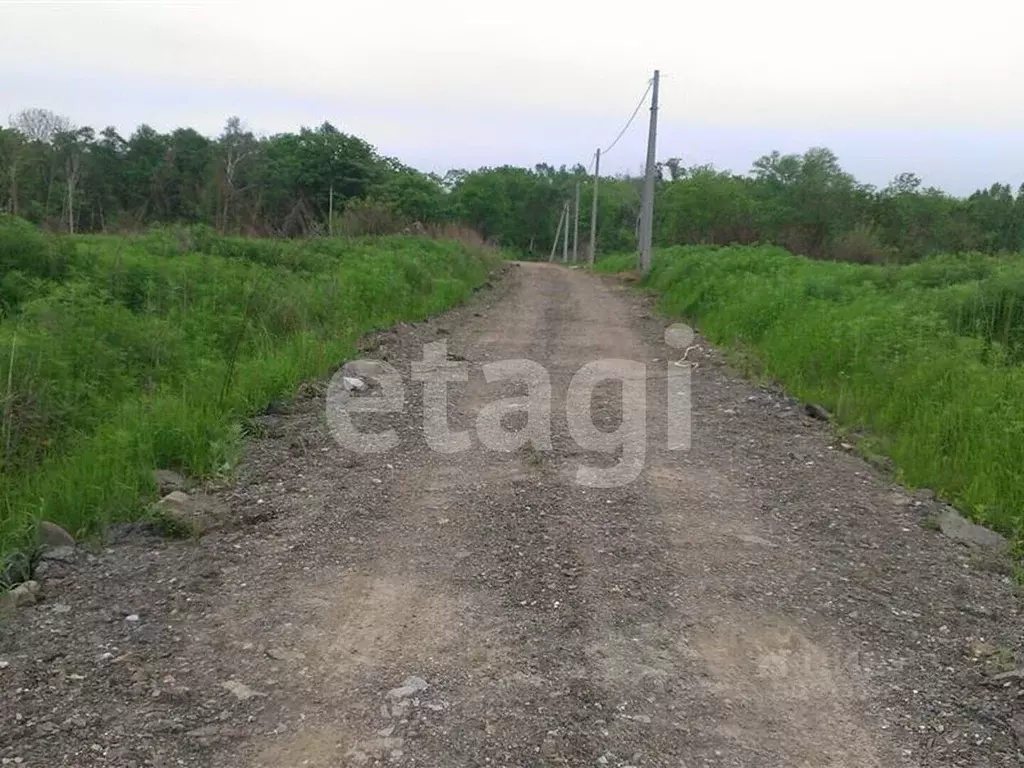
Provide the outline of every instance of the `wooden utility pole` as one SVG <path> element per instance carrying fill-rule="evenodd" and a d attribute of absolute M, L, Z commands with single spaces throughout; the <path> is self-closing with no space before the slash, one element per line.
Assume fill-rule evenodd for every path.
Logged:
<path fill-rule="evenodd" d="M 591 216 L 590 232 L 589 255 L 589 264 L 594 265 L 596 256 L 596 236 L 597 222 L 598 200 L 598 189 L 600 166 L 601 150 L 598 148 L 595 155 L 595 166 L 593 184 L 593 198 Z"/>
<path fill-rule="evenodd" d="M 651 248 L 652 244 L 656 155 L 656 144 L 659 78 L 659 71 L 655 69 L 652 84 L 652 98 L 644 184 L 643 189 L 641 212 L 641 223 L 639 237 L 639 256 L 641 273 L 645 275 L 651 270 Z"/>
<path fill-rule="evenodd" d="M 553 262 L 557 248 L 566 211 L 564 205 L 563 206 L 554 240 L 549 258 L 549 262 Z"/>
<path fill-rule="evenodd" d="M 563 215 L 565 223 L 565 226 L 563 234 L 563 246 L 562 259 L 563 263 L 568 261 L 569 226 L 569 221 L 570 205 L 567 199 L 563 205 Z"/>
<path fill-rule="evenodd" d="M 573 243 L 573 263 L 578 263 L 579 258 L 578 249 L 579 229 L 580 207 L 580 202 L 581 186 L 579 181 L 577 181 L 575 187 L 574 210 L 574 220 Z"/>

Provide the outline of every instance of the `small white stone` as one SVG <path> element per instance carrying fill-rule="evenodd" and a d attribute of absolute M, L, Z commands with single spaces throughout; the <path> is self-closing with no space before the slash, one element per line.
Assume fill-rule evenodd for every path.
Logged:
<path fill-rule="evenodd" d="M 343 386 L 348 391 L 362 391 L 366 389 L 367 385 L 362 379 L 354 377 L 343 377 Z"/>
<path fill-rule="evenodd" d="M 221 687 L 228 691 L 241 701 L 245 701 L 258 696 L 265 695 L 253 689 L 238 681 L 230 680 L 221 684 Z"/>
<path fill-rule="evenodd" d="M 419 692 L 428 688 L 428 684 L 424 679 L 417 676 L 410 676 L 404 681 L 402 686 L 391 690 L 387 694 L 389 698 L 401 700 L 410 697 Z"/>

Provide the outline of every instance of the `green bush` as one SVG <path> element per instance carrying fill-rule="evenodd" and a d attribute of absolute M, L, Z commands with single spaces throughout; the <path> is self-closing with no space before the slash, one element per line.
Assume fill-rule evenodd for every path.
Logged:
<path fill-rule="evenodd" d="M 859 224 L 852 229 L 837 236 L 834 240 L 829 250 L 829 256 L 834 260 L 847 262 L 871 264 L 886 263 L 892 259 L 890 252 L 882 243 L 875 229 L 867 225 Z"/>
<path fill-rule="evenodd" d="M 12 270 L 17 270 L 27 275 L 52 280 L 59 280 L 66 275 L 70 259 L 74 251 L 73 243 L 67 238 L 55 235 L 45 235 L 25 220 L 5 214 L 0 214 L 0 274 L 5 274 Z"/>

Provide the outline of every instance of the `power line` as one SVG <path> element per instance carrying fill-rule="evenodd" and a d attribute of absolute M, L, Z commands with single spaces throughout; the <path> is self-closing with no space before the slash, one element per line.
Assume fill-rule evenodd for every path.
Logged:
<path fill-rule="evenodd" d="M 648 86 L 639 101 L 631 116 L 615 138 L 607 148 L 602 150 L 601 154 L 607 154 L 618 142 L 629 128 L 637 116 L 653 86 L 653 81 L 649 81 Z M 595 156 L 592 155 L 589 163 L 587 167 L 587 175 L 589 175 L 594 166 L 595 160 Z"/>
<path fill-rule="evenodd" d="M 637 116 L 653 86 L 653 82 L 649 82 L 648 86 L 644 93 L 641 97 L 635 109 L 627 122 L 616 137 L 607 148 L 602 151 L 602 154 L 605 155 L 616 145 L 628 129 Z"/>
<path fill-rule="evenodd" d="M 591 266 L 595 263 L 596 255 L 596 240 L 598 204 L 598 187 L 600 175 L 600 159 L 602 154 L 607 154 L 619 141 L 630 127 L 642 108 L 650 92 L 654 89 L 656 102 L 658 72 L 655 72 L 654 78 L 648 82 L 648 86 L 642 95 L 629 119 L 609 146 L 603 152 L 599 147 L 595 152 L 587 169 L 587 176 L 593 168 L 593 201 L 591 207 L 591 217 L 589 237 L 588 260 Z M 568 235 L 568 208 L 567 204 L 562 213 Z M 556 229 L 555 244 L 552 248 L 551 260 L 553 260 L 559 233 Z M 579 186 L 577 183 L 577 223 L 578 227 Z M 576 249 L 574 243 L 574 258 Z M 559 229 L 562 221 L 560 220 Z"/>

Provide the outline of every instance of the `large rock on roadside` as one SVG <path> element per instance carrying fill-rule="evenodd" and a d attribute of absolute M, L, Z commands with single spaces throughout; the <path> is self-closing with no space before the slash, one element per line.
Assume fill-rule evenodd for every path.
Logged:
<path fill-rule="evenodd" d="M 57 561 L 63 563 L 75 563 L 77 551 L 74 547 L 52 547 L 41 551 L 40 559 L 45 562 Z"/>
<path fill-rule="evenodd" d="M 34 605 L 38 600 L 40 596 L 40 587 L 37 581 L 28 581 L 14 587 L 9 591 L 0 595 L 0 612 L 8 612 L 16 608 L 24 607 Z"/>
<path fill-rule="evenodd" d="M 40 545 L 45 549 L 69 548 L 73 549 L 77 546 L 74 538 L 70 533 L 60 526 L 51 522 L 45 521 L 40 521 L 38 525 L 38 536 Z"/>
<path fill-rule="evenodd" d="M 188 494 L 182 491 L 172 491 L 161 498 L 159 505 L 164 511 L 184 514 L 192 511 L 193 507 L 193 500 Z"/>
<path fill-rule="evenodd" d="M 40 521 L 38 528 L 38 536 L 41 549 L 40 557 L 44 561 L 58 561 L 71 564 L 76 558 L 76 543 L 74 537 L 59 525 L 46 521 Z"/>
<path fill-rule="evenodd" d="M 187 485 L 184 477 L 175 471 L 164 469 L 156 469 L 152 471 L 154 479 L 158 486 L 160 496 L 164 497 L 173 492 L 178 491 L 184 491 Z"/>
<path fill-rule="evenodd" d="M 177 537 L 197 536 L 214 529 L 222 524 L 226 516 L 225 508 L 214 498 L 203 493 L 189 494 L 179 491 L 173 491 L 162 498 L 156 506 L 156 523 L 163 527 L 165 534 Z"/>
<path fill-rule="evenodd" d="M 1008 550 L 1008 542 L 1004 537 L 994 531 L 966 520 L 954 509 L 947 506 L 941 512 L 938 517 L 938 522 L 941 532 L 947 537 L 964 544 L 984 549 L 1001 550 Z"/>
<path fill-rule="evenodd" d="M 162 497 L 156 506 L 156 521 L 163 534 L 176 538 L 185 538 L 191 536 L 200 535 L 203 531 L 201 512 L 190 496 L 182 491 L 172 491 Z"/>

